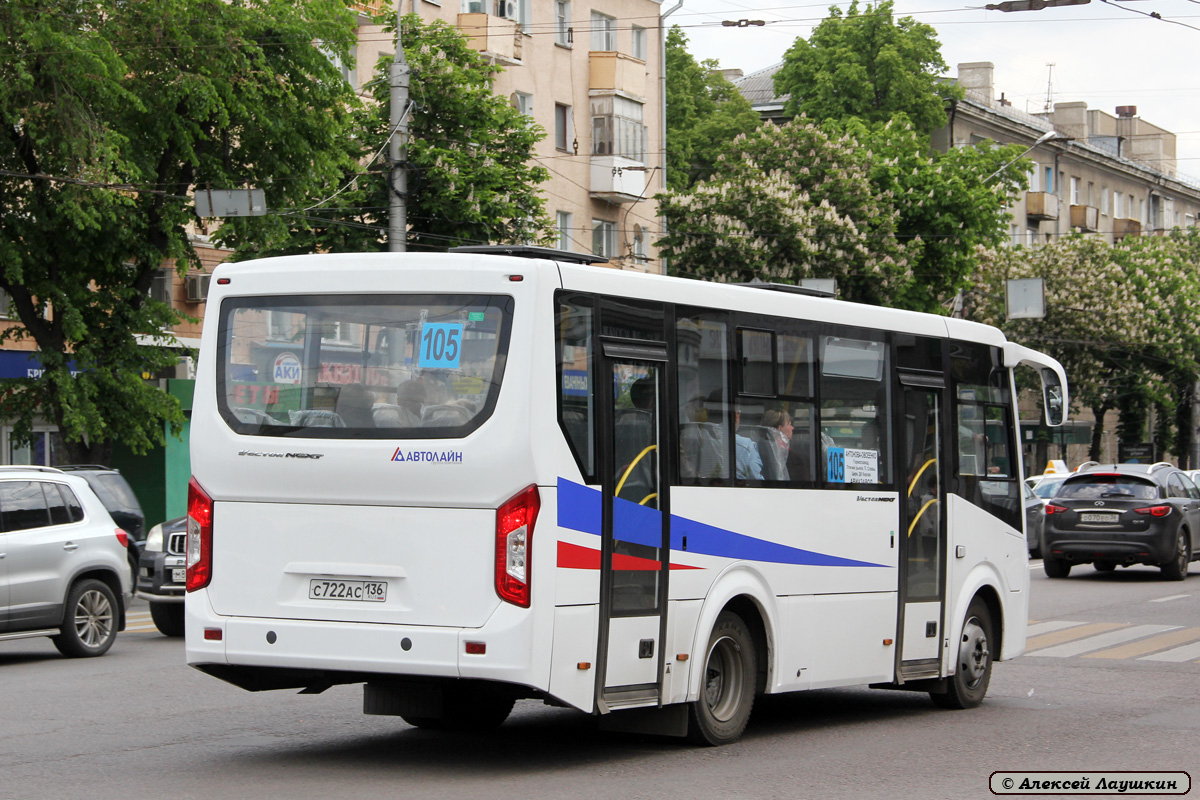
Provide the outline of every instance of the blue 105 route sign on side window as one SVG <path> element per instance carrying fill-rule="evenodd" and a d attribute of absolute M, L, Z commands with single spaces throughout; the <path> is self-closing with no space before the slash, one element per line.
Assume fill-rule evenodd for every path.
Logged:
<path fill-rule="evenodd" d="M 459 367 L 463 331 L 464 327 L 462 323 L 424 323 L 419 345 L 419 367 L 426 368 L 455 369 Z"/>

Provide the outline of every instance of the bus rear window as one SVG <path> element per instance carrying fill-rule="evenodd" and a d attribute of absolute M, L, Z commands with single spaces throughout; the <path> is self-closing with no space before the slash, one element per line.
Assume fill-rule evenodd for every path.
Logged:
<path fill-rule="evenodd" d="M 221 305 L 217 387 L 221 415 L 236 432 L 249 435 L 330 438 L 460 438 L 476 428 L 491 415 L 501 383 L 512 315 L 512 297 L 484 295 L 324 295 L 230 298 Z"/>

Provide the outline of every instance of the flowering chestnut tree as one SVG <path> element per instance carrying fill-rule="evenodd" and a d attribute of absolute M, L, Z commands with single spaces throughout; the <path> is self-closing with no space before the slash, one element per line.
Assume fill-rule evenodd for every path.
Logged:
<path fill-rule="evenodd" d="M 1196 355 L 1200 350 L 1200 324 L 1193 310 L 1200 299 L 1200 236 L 1192 230 L 1163 237 L 1129 238 L 1114 246 L 1097 237 L 1075 236 L 1037 248 L 980 249 L 977 291 L 970 293 L 969 317 L 1001 327 L 1010 338 L 1043 350 L 1061 360 L 1068 374 L 1073 403 L 1091 410 L 1095 418 L 1091 458 L 1099 458 L 1104 413 L 1119 408 L 1121 441 L 1138 443 L 1144 436 L 1148 408 L 1156 409 L 1156 440 L 1165 451 L 1176 440 L 1176 453 L 1190 440 L 1190 424 L 1181 424 L 1193 384 L 1200 376 Z M 1004 305 L 1005 280 L 1039 277 L 1045 281 L 1046 317 L 1039 320 L 1006 320 Z"/>

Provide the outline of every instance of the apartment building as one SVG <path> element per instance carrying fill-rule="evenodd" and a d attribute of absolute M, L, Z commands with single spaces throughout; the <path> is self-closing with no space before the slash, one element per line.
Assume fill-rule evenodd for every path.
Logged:
<path fill-rule="evenodd" d="M 651 272 L 663 272 L 653 242 L 662 234 L 653 196 L 664 189 L 663 66 L 663 33 L 658 0 L 399 0 L 402 13 L 417 13 L 425 22 L 439 19 L 460 29 L 473 48 L 501 70 L 495 79 L 495 91 L 544 128 L 548 134 L 536 149 L 536 161 L 550 172 L 550 179 L 542 185 L 547 211 L 557 227 L 558 248 L 607 256 L 615 267 Z M 356 75 L 347 75 L 357 89 L 373 78 L 372 70 L 381 54 L 394 54 L 394 42 L 370 16 L 396 7 L 392 2 L 377 0 L 359 5 L 360 20 Z"/>
<path fill-rule="evenodd" d="M 1200 182 L 1177 172 L 1175 134 L 1138 117 L 1136 105 L 1116 106 L 1114 113 L 1088 108 L 1084 102 L 1058 102 L 1048 111 L 1029 113 L 1014 108 L 1001 92 L 997 98 L 991 61 L 958 64 L 956 77 L 966 96 L 950 108 L 948 126 L 934 134 L 934 146 L 943 149 L 988 141 L 1023 144 L 1031 148 L 1024 157 L 1034 162 L 1029 174 L 1029 188 L 1013 205 L 1010 237 L 1013 244 L 1037 245 L 1073 231 L 1102 237 L 1112 243 L 1129 236 L 1158 234 L 1173 228 L 1194 226 L 1200 213 Z"/>

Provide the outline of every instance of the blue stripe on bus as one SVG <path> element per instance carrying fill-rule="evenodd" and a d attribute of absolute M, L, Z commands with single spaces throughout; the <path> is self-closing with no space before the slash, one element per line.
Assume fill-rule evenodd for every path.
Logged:
<path fill-rule="evenodd" d="M 687 553 L 734 559 L 797 565 L 855 567 L 882 567 L 886 565 L 844 558 L 774 543 L 672 514 L 671 519 L 671 550 L 683 552 L 682 537 L 688 537 Z M 601 491 L 559 477 L 558 484 L 558 526 L 597 536 L 601 535 Z M 614 506 L 614 521 L 618 539 L 629 543 L 657 547 L 661 540 L 660 514 L 657 510 L 618 498 Z"/>

